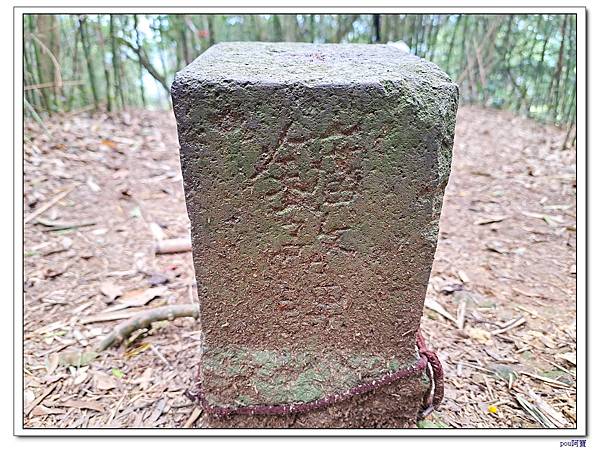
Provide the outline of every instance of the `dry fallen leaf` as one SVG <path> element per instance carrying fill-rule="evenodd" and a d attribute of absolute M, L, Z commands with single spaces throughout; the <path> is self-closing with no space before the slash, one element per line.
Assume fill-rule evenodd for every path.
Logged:
<path fill-rule="evenodd" d="M 100 372 L 95 372 L 93 377 L 96 385 L 97 389 L 102 390 L 107 390 L 114 389 L 117 385 L 117 381 L 114 377 L 104 373 Z"/>
<path fill-rule="evenodd" d="M 56 330 L 63 330 L 68 328 L 69 327 L 65 324 L 61 322 L 54 322 L 52 323 L 44 326 L 34 331 L 34 333 L 42 335 L 52 332 Z"/>
<path fill-rule="evenodd" d="M 541 342 L 547 347 L 551 349 L 556 349 L 557 347 L 556 343 L 554 341 L 550 336 L 541 336 L 540 339 Z"/>
<path fill-rule="evenodd" d="M 454 292 L 458 291 L 462 291 L 464 288 L 463 284 L 459 283 L 451 283 L 443 286 L 440 290 L 443 294 L 448 295 Z"/>
<path fill-rule="evenodd" d="M 166 400 L 163 398 L 161 398 L 156 402 L 154 411 L 152 413 L 148 418 L 148 423 L 152 424 L 158 420 L 161 415 L 165 412 Z"/>
<path fill-rule="evenodd" d="M 82 383 L 87 380 L 88 376 L 88 370 L 87 372 L 88 367 L 86 366 L 87 367 L 82 367 L 78 369 L 75 373 L 75 377 L 73 381 L 73 385 L 78 385 Z"/>
<path fill-rule="evenodd" d="M 110 149 L 114 150 L 117 148 L 117 144 L 113 140 L 105 138 L 106 139 L 102 139 L 100 143 L 102 147 L 103 146 L 107 147 Z"/>
<path fill-rule="evenodd" d="M 49 355 L 48 356 L 46 360 L 46 366 L 47 374 L 50 375 L 55 371 L 58 366 L 60 358 L 58 354 L 57 353 L 53 353 Z"/>
<path fill-rule="evenodd" d="M 486 250 L 487 250 L 501 254 L 505 254 L 509 252 L 508 248 L 501 242 L 497 241 L 493 241 L 485 243 L 485 246 Z"/>
<path fill-rule="evenodd" d="M 147 389 L 151 383 L 153 379 L 152 374 L 153 374 L 153 370 L 151 367 L 147 367 L 141 376 L 137 378 L 132 381 L 133 384 L 137 384 L 139 385 L 141 390 L 143 391 Z"/>
<path fill-rule="evenodd" d="M 538 339 L 542 344 L 548 348 L 553 349 L 557 348 L 557 346 L 553 339 L 549 336 L 543 333 L 536 330 L 528 330 L 527 333 L 534 338 Z"/>
<path fill-rule="evenodd" d="M 104 412 L 105 410 L 102 404 L 101 405 L 99 402 L 93 401 L 73 400 L 69 400 L 65 402 L 60 406 L 82 409 L 87 409 L 94 410 L 100 412 Z"/>
<path fill-rule="evenodd" d="M 492 342 L 491 335 L 489 331 L 479 328 L 475 327 L 467 327 L 465 330 L 470 338 L 482 344 L 486 345 Z"/>
<path fill-rule="evenodd" d="M 43 405 L 38 405 L 31 411 L 31 415 L 34 416 L 43 416 L 60 414 L 64 414 L 65 410 L 64 409 L 54 408 L 47 407 Z"/>
<path fill-rule="evenodd" d="M 169 283 L 170 280 L 168 276 L 162 273 L 154 272 L 156 273 L 152 273 L 148 281 L 151 287 L 154 287 L 162 285 Z"/>
<path fill-rule="evenodd" d="M 104 300 L 107 304 L 113 303 L 116 298 L 120 297 L 123 293 L 122 288 L 116 285 L 110 281 L 106 281 L 100 286 L 100 290 L 102 294 L 106 297 Z"/>
<path fill-rule="evenodd" d="M 87 186 L 89 187 L 92 192 L 96 193 L 100 191 L 101 189 L 92 177 L 88 177 L 87 181 L 86 182 Z"/>
<path fill-rule="evenodd" d="M 465 283 L 465 284 L 470 282 L 470 279 L 465 271 L 461 270 L 458 270 L 457 273 L 462 282 Z"/>
<path fill-rule="evenodd" d="M 151 288 L 142 291 L 136 290 L 134 294 L 127 293 L 123 295 L 121 301 L 117 304 L 102 311 L 105 313 L 116 311 L 132 307 L 138 307 L 143 306 L 153 299 L 164 294 L 169 289 L 165 286 L 159 286 Z"/>
<path fill-rule="evenodd" d="M 574 352 L 567 352 L 565 353 L 559 354 L 555 356 L 556 359 L 560 359 L 568 361 L 570 363 L 575 366 L 576 364 L 576 353 Z"/>
<path fill-rule="evenodd" d="M 35 393 L 30 389 L 26 389 L 24 392 L 24 402 L 26 406 L 35 400 Z"/>

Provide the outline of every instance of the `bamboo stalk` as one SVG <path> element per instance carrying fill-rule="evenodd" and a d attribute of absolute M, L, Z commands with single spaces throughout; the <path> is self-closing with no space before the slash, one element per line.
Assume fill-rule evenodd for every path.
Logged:
<path fill-rule="evenodd" d="M 93 63 L 91 59 L 91 55 L 89 43 L 87 37 L 86 24 L 86 20 L 85 16 L 79 16 L 79 32 L 84 52 L 85 59 L 87 64 L 89 81 L 93 99 L 94 107 L 98 110 L 99 102 L 99 98 L 97 89 L 95 76 Z"/>

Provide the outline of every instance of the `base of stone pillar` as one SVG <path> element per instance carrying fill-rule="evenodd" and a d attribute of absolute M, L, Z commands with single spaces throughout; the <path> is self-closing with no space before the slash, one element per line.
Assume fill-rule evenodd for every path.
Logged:
<path fill-rule="evenodd" d="M 425 374 L 417 374 L 363 395 L 357 396 L 322 409 L 299 414 L 276 416 L 261 415 L 251 416 L 234 414 L 227 417 L 222 417 L 206 414 L 203 419 L 203 426 L 211 428 L 386 428 L 416 428 L 417 417 L 431 388 L 429 380 Z"/>

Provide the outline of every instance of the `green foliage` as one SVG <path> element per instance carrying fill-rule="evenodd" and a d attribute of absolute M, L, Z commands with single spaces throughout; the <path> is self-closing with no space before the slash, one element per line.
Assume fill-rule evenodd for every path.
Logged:
<path fill-rule="evenodd" d="M 337 42 L 361 43 L 401 41 L 407 44 L 411 52 L 434 62 L 447 72 L 460 86 L 462 101 L 511 110 L 536 119 L 561 124 L 571 124 L 575 121 L 576 63 L 576 15 L 533 14 L 529 15 L 414 15 L 314 15 L 308 14 L 266 15 L 105 15 L 26 15 L 24 19 L 24 70 L 26 113 L 32 117 L 87 108 L 104 108 L 114 110 L 130 107 L 169 108 L 170 100 L 168 90 L 175 73 L 216 42 L 254 40 L 264 41 Z"/>

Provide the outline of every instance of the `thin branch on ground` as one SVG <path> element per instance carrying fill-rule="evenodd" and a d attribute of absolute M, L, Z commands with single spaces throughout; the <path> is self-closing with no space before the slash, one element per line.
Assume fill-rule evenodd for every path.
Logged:
<path fill-rule="evenodd" d="M 192 317 L 197 319 L 199 314 L 199 306 L 195 304 L 187 304 L 185 305 L 173 305 L 161 307 L 144 311 L 122 323 L 116 326 L 114 330 L 101 341 L 96 350 L 99 353 L 114 345 L 119 345 L 136 330 L 147 328 L 154 322 L 158 321 L 169 320 L 180 317 Z"/>
<path fill-rule="evenodd" d="M 188 238 L 177 238 L 173 239 L 160 240 L 155 243 L 155 254 L 165 254 L 174 253 L 187 252 L 191 251 L 191 240 Z"/>

